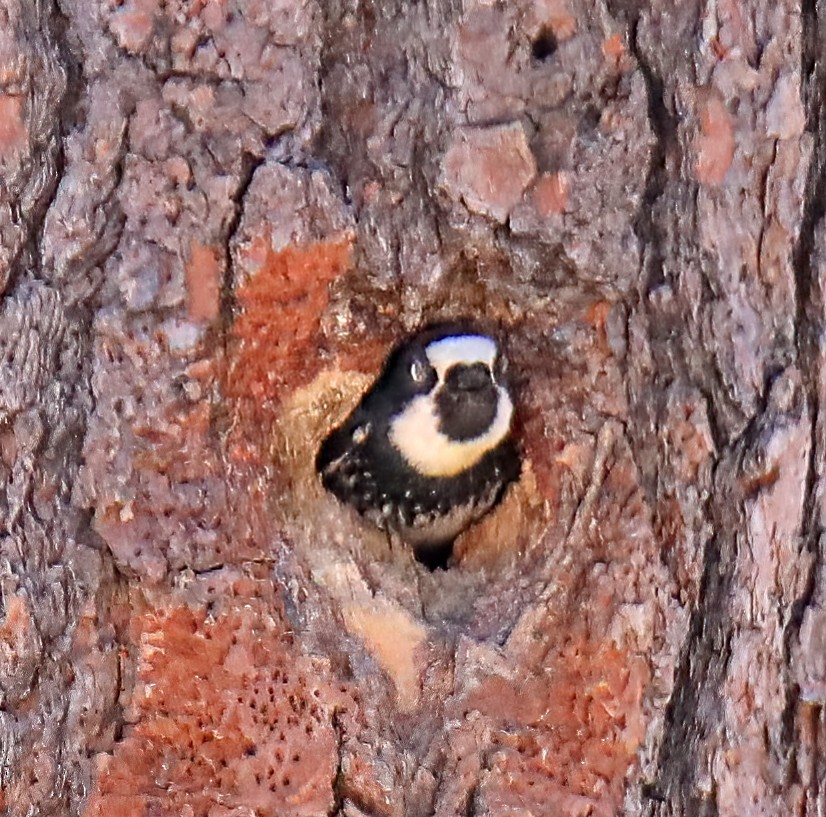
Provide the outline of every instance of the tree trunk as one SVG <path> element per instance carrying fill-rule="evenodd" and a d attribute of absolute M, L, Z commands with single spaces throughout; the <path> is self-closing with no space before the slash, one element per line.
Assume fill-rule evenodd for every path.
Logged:
<path fill-rule="evenodd" d="M 0 462 L 5 488 L 0 506 L 0 810 L 9 815 L 482 817 L 826 815 L 826 566 L 824 540 L 826 193 L 826 8 L 819 2 L 575 0 L 356 2 L 349 0 L 56 0 L 7 0 L 0 12 Z M 396 339 L 428 321 L 461 315 L 498 327 L 514 371 L 524 472 L 498 509 L 458 539 L 451 568 L 429 572 L 323 491 L 312 468 L 319 442 L 356 402 Z"/>

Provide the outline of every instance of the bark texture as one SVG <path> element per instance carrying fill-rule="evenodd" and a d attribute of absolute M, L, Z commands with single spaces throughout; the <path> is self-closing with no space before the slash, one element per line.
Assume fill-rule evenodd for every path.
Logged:
<path fill-rule="evenodd" d="M 389 0 L 7 0 L 0 9 L 0 754 L 0 810 L 9 816 L 312 817 L 614 817 L 822 817 L 826 811 L 826 493 L 826 301 L 826 7 L 818 0 L 680 2 L 623 0 Z M 320 439 L 356 402 L 394 339 L 429 319 L 472 315 L 502 331 L 516 376 L 524 474 L 501 507 L 456 542 L 457 566 L 430 574 L 322 492 L 311 466 Z"/>

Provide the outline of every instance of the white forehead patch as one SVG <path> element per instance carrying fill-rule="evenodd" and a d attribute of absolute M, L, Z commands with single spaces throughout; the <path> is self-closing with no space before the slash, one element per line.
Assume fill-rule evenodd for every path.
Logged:
<path fill-rule="evenodd" d="M 447 337 L 431 343 L 425 347 L 425 353 L 431 365 L 436 371 L 440 379 L 444 379 L 446 372 L 457 363 L 469 365 L 480 362 L 486 364 L 492 371 L 497 352 L 496 342 L 492 338 L 482 335 L 457 335 Z"/>

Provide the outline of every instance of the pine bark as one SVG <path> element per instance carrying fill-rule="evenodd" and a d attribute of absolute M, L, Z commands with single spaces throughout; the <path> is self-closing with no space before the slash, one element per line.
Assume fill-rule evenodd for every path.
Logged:
<path fill-rule="evenodd" d="M 684 2 L 603 0 L 353 2 L 8 0 L 0 11 L 0 807 L 7 815 L 261 815 L 746 817 L 826 815 L 826 543 L 824 539 L 826 252 L 826 7 L 818 0 Z M 357 400 L 395 340 L 429 320 L 470 316 L 500 332 L 514 372 L 524 473 L 501 507 L 456 542 L 454 566 L 431 574 L 323 492 L 311 466 L 320 440 Z"/>

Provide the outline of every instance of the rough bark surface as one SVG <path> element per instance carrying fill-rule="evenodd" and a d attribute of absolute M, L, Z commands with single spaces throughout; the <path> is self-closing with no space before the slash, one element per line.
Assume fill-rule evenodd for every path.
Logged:
<path fill-rule="evenodd" d="M 818 0 L 681 2 L 622 0 L 389 0 L 7 0 L 0 9 L 0 759 L 0 810 L 11 817 L 56 815 L 478 817 L 824 816 L 826 812 L 826 464 L 826 68 L 826 7 Z M 396 337 L 430 319 L 471 315 L 500 327 L 516 374 L 524 474 L 502 506 L 456 542 L 457 565 L 431 574 L 321 491 L 311 466 L 320 439 L 354 404 Z"/>

